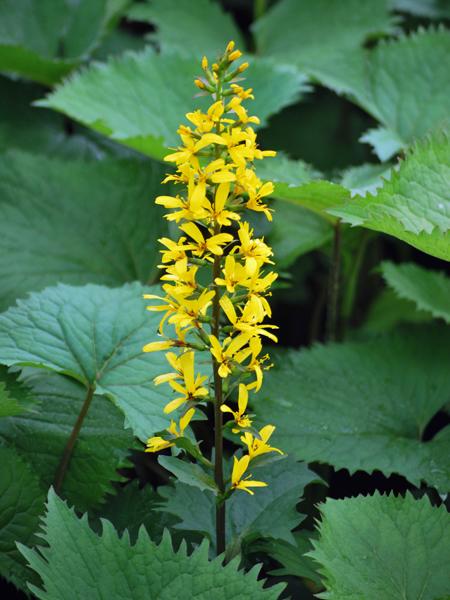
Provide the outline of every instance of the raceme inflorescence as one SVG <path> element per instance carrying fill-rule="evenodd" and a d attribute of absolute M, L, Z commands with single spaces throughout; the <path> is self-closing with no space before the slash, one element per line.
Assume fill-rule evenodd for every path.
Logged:
<path fill-rule="evenodd" d="M 148 310 L 162 312 L 159 333 L 162 339 L 145 345 L 144 352 L 165 351 L 170 371 L 155 378 L 155 385 L 168 384 L 177 395 L 164 408 L 166 414 L 179 413 L 178 421 L 172 420 L 168 430 L 148 439 L 147 452 L 155 452 L 176 446 L 185 450 L 206 467 L 214 468 L 217 489 L 218 521 L 224 521 L 224 502 L 236 489 L 254 494 L 251 488 L 267 486 L 265 482 L 254 480 L 250 471 L 257 458 L 266 453 L 283 453 L 268 443 L 275 427 L 269 424 L 258 430 L 254 429 L 247 408 L 249 394 L 261 390 L 264 369 L 269 367 L 268 356 L 263 353 L 262 338 L 278 341 L 272 330 L 277 327 L 264 322 L 272 316 L 268 298 L 277 273 L 266 269 L 272 263 L 272 251 L 262 238 L 255 237 L 246 217 L 253 210 L 272 220 L 272 211 L 264 201 L 273 191 L 273 183 L 260 181 L 255 172 L 254 161 L 275 155 L 275 151 L 264 151 L 258 148 L 253 124 L 259 124 L 257 116 L 249 116 L 242 102 L 253 98 L 252 89 L 245 89 L 237 82 L 249 63 L 236 64 L 242 53 L 230 42 L 222 56 L 210 67 L 205 56 L 202 61 L 203 75 L 194 81 L 204 95 L 211 95 L 213 101 L 206 112 L 196 110 L 186 115 L 190 126 L 181 125 L 178 130 L 182 144 L 164 159 L 176 165 L 176 172 L 167 176 L 163 183 L 170 182 L 182 191 L 174 196 L 158 196 L 155 202 L 169 210 L 166 219 L 179 230 L 177 239 L 161 238 L 164 296 L 146 295 L 147 299 L 158 302 L 148 306 Z M 214 465 L 203 456 L 197 444 L 185 438 L 185 431 L 200 405 L 214 404 Z M 223 415 L 232 417 L 226 424 L 242 443 L 244 454 L 234 457 L 230 481 L 225 481 L 223 471 Z M 205 363 L 212 363 L 212 378 L 205 372 Z M 231 404 L 237 396 L 237 408 Z"/>

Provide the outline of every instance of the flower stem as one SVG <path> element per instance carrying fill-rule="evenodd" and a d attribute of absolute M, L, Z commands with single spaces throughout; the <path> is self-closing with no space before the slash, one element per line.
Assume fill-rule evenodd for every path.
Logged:
<path fill-rule="evenodd" d="M 89 409 L 95 390 L 95 386 L 89 385 L 86 396 L 79 414 L 66 445 L 54 479 L 54 488 L 56 493 L 60 494 L 62 486 L 72 455 L 74 447 L 76 442 L 84 420 Z"/>
<path fill-rule="evenodd" d="M 341 224 L 339 219 L 334 225 L 334 232 L 332 253 L 329 278 L 328 291 L 327 322 L 327 341 L 335 341 L 338 336 L 338 312 L 339 304 L 340 282 L 341 245 Z"/>
<path fill-rule="evenodd" d="M 214 395 L 215 393 L 214 412 L 215 461 L 214 467 L 215 477 L 215 481 L 221 497 L 224 492 L 223 463 L 223 414 L 220 409 L 223 400 L 222 379 L 218 373 L 219 365 L 213 356 Z M 216 293 L 213 300 L 212 311 L 212 319 L 211 330 L 213 335 L 219 339 L 220 323 L 220 315 L 219 290 L 215 280 L 220 274 L 220 257 L 216 255 L 213 266 L 213 288 Z M 216 505 L 216 550 L 218 555 L 225 551 L 225 502 L 219 501 Z M 215 233 L 221 229 L 216 223 L 215 229 Z"/>

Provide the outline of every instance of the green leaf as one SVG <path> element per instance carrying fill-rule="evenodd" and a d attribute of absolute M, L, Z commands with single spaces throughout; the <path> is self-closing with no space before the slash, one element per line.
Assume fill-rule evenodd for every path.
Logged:
<path fill-rule="evenodd" d="M 433 136 L 418 143 L 410 150 L 398 169 L 392 171 L 391 178 L 374 194 L 367 194 L 363 200 L 359 199 L 348 202 L 345 206 L 329 209 L 330 213 L 341 218 L 352 225 L 357 225 L 392 235 L 427 253 L 445 260 L 450 260 L 450 197 L 449 193 L 450 171 L 450 139 L 447 133 L 438 130 Z"/>
<path fill-rule="evenodd" d="M 125 413 L 125 425 L 131 428 L 138 438 L 145 440 L 155 432 L 167 428 L 169 421 L 162 411 L 170 396 L 168 391 L 154 386 L 152 379 L 165 370 L 165 359 L 162 353 L 144 354 L 141 349 L 145 344 L 155 339 L 160 317 L 155 313 L 149 313 L 145 310 L 146 302 L 142 297 L 143 292 L 160 293 L 160 287 L 145 288 L 135 283 L 114 289 L 93 285 L 74 287 L 61 284 L 34 294 L 0 316 L 0 363 L 9 365 L 42 367 L 66 375 L 88 386 L 95 386 L 97 395 L 107 395 Z"/>
<path fill-rule="evenodd" d="M 312 212 L 301 207 L 289 203 L 276 200 L 270 204 L 275 211 L 275 215 L 272 228 L 268 237 L 268 241 L 273 250 L 277 269 L 288 268 L 298 257 L 312 250 L 319 248 L 330 241 L 332 237 L 332 229 L 327 221 Z"/>
<path fill-rule="evenodd" d="M 101 519 L 106 519 L 113 524 L 120 536 L 126 529 L 133 545 L 138 537 L 139 530 L 143 525 L 152 540 L 159 543 L 162 537 L 165 528 L 172 527 L 176 519 L 167 513 L 155 510 L 161 503 L 161 498 L 148 484 L 141 489 L 135 479 L 122 488 L 114 495 L 109 496 L 106 501 L 93 515 L 91 522 L 92 528 L 100 534 L 101 530 Z"/>
<path fill-rule="evenodd" d="M 356 51 L 352 53 L 333 53 L 329 60 L 306 69 L 311 76 L 339 93 L 344 92 L 381 123 L 381 128 L 369 130 L 362 139 L 372 144 L 380 159 L 385 160 L 422 137 L 447 123 L 450 110 L 450 86 L 447 65 L 450 48 L 450 33 L 443 29 L 421 29 L 408 36 L 403 36 L 396 40 L 383 41 L 370 51 Z"/>
<path fill-rule="evenodd" d="M 356 167 L 352 167 L 345 170 L 342 175 L 341 184 L 351 191 L 352 196 L 364 196 L 368 193 L 372 194 L 383 185 L 383 181 L 390 178 L 391 165 L 381 164 L 365 164 Z"/>
<path fill-rule="evenodd" d="M 160 160 L 167 152 L 166 148 L 180 143 L 176 132 L 185 114 L 196 108 L 206 108 L 209 99 L 195 97 L 194 78 L 198 75 L 200 67 L 199 61 L 177 55 L 158 55 L 149 47 L 142 53 L 128 53 L 121 57 L 111 59 L 105 64 L 97 64 L 77 74 L 37 104 L 55 109 L 127 146 Z M 263 125 L 267 118 L 298 99 L 299 95 L 305 88 L 305 78 L 294 67 L 273 65 L 262 59 L 254 58 L 251 63 L 246 81 L 248 85 L 254 88 L 255 99 L 251 107 L 251 113 L 259 116 Z"/>
<path fill-rule="evenodd" d="M 250 496 L 244 492 L 236 491 L 227 501 L 227 545 L 237 547 L 243 542 L 248 543 L 260 537 L 275 538 L 293 541 L 291 532 L 305 517 L 296 511 L 296 505 L 303 494 L 305 488 L 309 483 L 319 480 L 318 476 L 307 468 L 305 464 L 287 458 L 252 470 L 254 479 L 266 482 L 269 486 L 257 490 L 254 496 Z M 211 492 L 204 492 L 178 482 L 174 487 L 170 486 L 159 487 L 158 492 L 167 501 L 161 509 L 178 517 L 181 521 L 174 528 L 186 531 L 197 531 L 206 535 L 213 545 L 215 540 L 215 498 Z M 194 505 L 196 510 L 191 510 Z"/>
<path fill-rule="evenodd" d="M 159 455 L 158 462 L 162 466 L 176 476 L 177 479 L 183 483 L 197 488 L 202 491 L 208 490 L 216 494 L 218 490 L 213 478 L 204 471 L 201 466 L 195 463 L 186 461 L 176 457 L 171 456 Z"/>
<path fill-rule="evenodd" d="M 398 265 L 386 261 L 381 264 L 381 272 L 386 282 L 396 293 L 400 298 L 414 302 L 419 310 L 431 313 L 432 317 L 444 319 L 450 325 L 450 278 L 442 272 L 431 271 L 417 265 L 410 263 L 406 263 Z"/>
<path fill-rule="evenodd" d="M 344 51 L 350 53 L 361 46 L 368 39 L 383 33 L 392 33 L 394 29 L 394 19 L 388 12 L 389 0 L 380 0 L 375 3 L 371 0 L 341 0 L 337 3 L 333 0 L 308 0 L 300 2 L 296 0 L 282 0 L 276 4 L 261 18 L 253 26 L 259 53 L 273 58 L 281 62 L 312 66 L 325 62 L 331 66 L 336 53 Z"/>
<path fill-rule="evenodd" d="M 67 139 L 64 133 L 64 123 L 62 115 L 49 111 L 30 106 L 32 102 L 42 96 L 46 88 L 36 85 L 18 81 L 13 81 L 5 77 L 0 77 L 0 93 L 2 97 L 8 98 L 8 102 L 1 102 L 0 107 L 0 151 L 5 151 L 13 147 L 38 152 L 59 151 L 62 141 Z"/>
<path fill-rule="evenodd" d="M 277 366 L 267 373 L 258 406 L 258 419 L 262 422 L 274 422 L 277 426 L 273 443 L 298 459 L 328 463 L 339 469 L 346 468 L 351 473 L 360 470 L 371 472 L 376 469 L 388 476 L 393 473 L 399 473 L 418 486 L 422 480 L 446 493 L 450 486 L 450 471 L 448 457 L 450 449 L 449 428 L 430 441 L 422 442 L 422 435 L 427 425 L 436 413 L 446 405 L 450 392 L 450 379 L 448 367 L 448 356 L 450 348 L 450 330 L 440 327 L 417 327 L 369 341 L 317 346 L 309 350 L 285 352 L 278 359 L 272 354 Z"/>
<path fill-rule="evenodd" d="M 111 159 L 100 161 L 61 160 L 21 153 L 0 155 L 0 273 L 2 284 L 1 308 L 5 308 L 30 291 L 38 290 L 58 282 L 74 284 L 99 283 L 113 286 L 138 279 L 144 283 L 155 279 L 159 257 L 156 241 L 165 230 L 161 210 L 154 204 L 153 197 L 161 191 L 160 181 L 164 170 L 156 163 L 137 160 L 120 161 Z"/>
<path fill-rule="evenodd" d="M 124 0 L 79 0 L 75 2 L 62 0 L 55 5 L 54 0 L 40 0 L 36 3 L 31 0 L 3 0 L 0 6 L 0 71 L 17 74 L 45 84 L 53 84 L 75 67 L 93 50 L 110 22 L 123 8 L 125 4 Z"/>
<path fill-rule="evenodd" d="M 450 522 L 445 506 L 432 507 L 426 495 L 416 500 L 408 493 L 406 497 L 382 496 L 377 493 L 373 496 L 350 498 L 343 500 L 328 499 L 321 507 L 322 520 L 319 526 L 320 538 L 313 542 L 315 549 L 309 555 L 320 564 L 320 570 L 324 577 L 327 591 L 319 596 L 326 599 L 371 600 L 397 600 L 401 598 L 432 600 L 448 598 L 450 593 L 448 566 L 450 559 Z"/>
<path fill-rule="evenodd" d="M 199 61 L 204 54 L 214 59 L 222 53 L 230 40 L 235 40 L 237 48 L 244 50 L 244 44 L 240 33 L 231 16 L 224 12 L 219 3 L 209 0 L 197 0 L 193 2 L 189 0 L 147 0 L 146 2 L 132 5 L 127 14 L 129 19 L 148 23 L 156 27 L 156 32 L 148 35 L 148 39 L 156 42 L 163 53 L 175 51 L 186 56 L 193 56 Z"/>
<path fill-rule="evenodd" d="M 9 418 L 0 420 L 0 437 L 16 450 L 31 466 L 46 489 L 52 484 L 66 444 L 79 413 L 86 395 L 86 389 L 77 382 L 56 374 L 41 371 L 29 378 L 27 382 L 39 403 L 39 407 L 32 412 Z M 85 419 L 71 458 L 63 486 L 64 495 L 81 510 L 85 510 L 103 501 L 107 493 L 113 493 L 112 481 L 118 481 L 123 478 L 118 474 L 117 469 L 128 465 L 126 459 L 134 442 L 131 432 L 123 429 L 123 415 L 112 403 L 102 396 L 94 396 L 93 402 Z"/>
<path fill-rule="evenodd" d="M 350 198 L 350 192 L 342 186 L 331 182 L 319 179 L 320 174 L 311 167 L 302 161 L 295 161 L 282 155 L 262 162 L 257 165 L 257 173 L 260 178 L 266 181 L 273 181 L 275 188 L 273 196 L 279 199 L 307 209 L 316 213 L 331 222 L 335 222 L 337 220 L 329 214 L 328 209 L 345 205 Z"/>
<path fill-rule="evenodd" d="M 302 530 L 293 534 L 295 542 L 292 544 L 283 540 L 277 539 L 266 540 L 258 544 L 258 550 L 268 554 L 282 565 L 281 567 L 270 571 L 271 575 L 283 577 L 284 576 L 293 576 L 308 579 L 318 585 L 321 585 L 321 579 L 317 572 L 317 564 L 306 554 L 313 549 L 312 540 L 316 537 L 314 533 L 306 530 Z"/>
<path fill-rule="evenodd" d="M 450 7 L 448 4 L 448 0 L 392 0 L 392 7 L 396 10 L 409 13 L 416 16 L 426 17 L 432 19 L 450 18 Z"/>
<path fill-rule="evenodd" d="M 17 374 L 9 373 L 6 368 L 0 365 L 0 418 L 18 415 L 26 411 L 32 410 L 35 406 L 36 402 L 36 398 L 32 394 L 30 389 L 22 383 L 17 381 Z"/>
<path fill-rule="evenodd" d="M 40 515 L 44 509 L 45 494 L 37 478 L 32 469 L 13 449 L 0 447 L 0 462 L 2 466 L 0 470 L 0 574 L 22 589 L 26 588 L 26 580 L 30 581 L 33 574 L 26 566 L 23 558 L 17 549 L 16 542 L 20 542 L 30 545 L 38 542 L 34 532 L 38 529 Z M 32 581 L 37 581 L 37 577 L 33 577 Z"/>
<path fill-rule="evenodd" d="M 402 299 L 391 289 L 384 289 L 373 301 L 370 307 L 364 323 L 361 329 L 363 332 L 374 333 L 385 333 L 392 330 L 401 323 L 424 323 L 433 320 L 428 312 L 418 311 L 415 304 L 410 301 Z"/>
<path fill-rule="evenodd" d="M 131 598 L 138 600 L 153 598 L 164 600 L 183 597 L 209 600 L 213 597 L 219 600 L 240 600 L 246 597 L 276 599 L 283 588 L 278 586 L 263 590 L 262 582 L 257 581 L 258 567 L 246 574 L 238 571 L 236 560 L 223 567 L 220 558 L 213 561 L 208 561 L 208 547 L 205 542 L 188 557 L 184 544 L 175 553 L 168 533 L 157 547 L 142 527 L 135 545 L 130 545 L 127 534 L 120 538 L 110 522 L 103 520 L 103 531 L 100 537 L 90 529 L 86 518 L 79 519 L 72 510 L 51 491 L 48 498 L 48 510 L 44 520 L 43 539 L 49 546 L 39 548 L 39 553 L 23 546 L 19 547 L 32 568 L 38 572 L 43 582 L 43 589 L 29 586 L 38 599 L 57 600 L 64 598 L 115 599 Z"/>

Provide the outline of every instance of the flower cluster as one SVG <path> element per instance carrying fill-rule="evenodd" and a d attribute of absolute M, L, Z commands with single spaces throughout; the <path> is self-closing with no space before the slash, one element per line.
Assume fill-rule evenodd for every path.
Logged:
<path fill-rule="evenodd" d="M 159 333 L 162 339 L 144 346 L 144 352 L 171 350 L 165 355 L 172 371 L 155 378 L 156 385 L 167 383 L 177 395 L 164 409 L 168 415 L 179 409 L 183 412 L 178 425 L 173 420 L 165 435 L 149 438 L 147 451 L 154 452 L 173 446 L 183 434 L 199 403 L 212 401 L 219 413 L 232 415 L 230 425 L 234 433 L 238 433 L 247 453 L 239 459 L 235 457 L 229 492 L 239 488 L 253 494 L 249 488 L 265 485 L 245 475 L 252 459 L 266 452 L 281 452 L 267 443 L 275 427 L 268 425 L 259 431 L 254 430 L 247 409 L 249 391 L 256 392 L 261 388 L 268 357 L 262 354 L 262 338 L 278 341 L 273 332 L 274 326 L 263 322 L 272 314 L 267 298 L 277 273 L 265 270 L 271 264 L 272 250 L 263 239 L 254 237 L 252 228 L 244 219 L 246 210 L 261 212 L 271 221 L 271 210 L 264 201 L 273 191 L 273 183 L 263 183 L 256 175 L 253 162 L 276 153 L 259 149 L 252 125 L 260 122 L 256 116 L 249 116 L 242 102 L 253 98 L 252 89 L 245 89 L 238 84 L 240 74 L 248 67 L 247 62 L 235 67 L 235 61 L 242 56 L 231 41 L 221 58 L 210 67 L 205 56 L 202 61 L 203 76 L 195 81 L 198 88 L 214 98 L 206 112 L 197 110 L 186 115 L 190 125 L 181 125 L 178 130 L 182 144 L 164 159 L 176 165 L 176 173 L 167 175 L 165 181 L 183 189 L 175 196 L 158 196 L 156 203 L 171 211 L 164 216 L 178 227 L 179 239 L 161 238 L 164 296 L 146 295 L 147 299 L 158 302 L 148 306 L 148 310 L 162 312 Z M 203 350 L 211 355 L 214 375 L 213 381 L 196 371 L 195 360 Z M 225 403 L 238 392 L 238 406 L 236 411 Z"/>

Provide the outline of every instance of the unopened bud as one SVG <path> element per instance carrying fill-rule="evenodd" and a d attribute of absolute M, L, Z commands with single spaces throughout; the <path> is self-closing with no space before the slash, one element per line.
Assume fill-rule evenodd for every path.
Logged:
<path fill-rule="evenodd" d="M 205 84 L 202 80 L 198 79 L 195 79 L 194 82 L 197 87 L 202 90 L 205 90 L 206 88 Z"/>
<path fill-rule="evenodd" d="M 232 52 L 234 48 L 235 44 L 235 42 L 234 41 L 230 41 L 227 46 L 226 49 L 226 53 Z"/>
<path fill-rule="evenodd" d="M 212 66 L 213 71 L 215 72 L 219 70 L 219 64 L 217 63 L 213 63 Z"/>
<path fill-rule="evenodd" d="M 238 73 L 242 73 L 244 71 L 249 67 L 249 63 L 247 62 L 245 62 L 240 65 L 237 70 Z"/>
<path fill-rule="evenodd" d="M 241 57 L 242 56 L 242 52 L 240 50 L 236 50 L 229 54 L 228 60 L 231 62 Z"/>
<path fill-rule="evenodd" d="M 201 64 L 202 69 L 205 70 L 208 68 L 208 61 L 206 56 L 203 56 Z"/>

